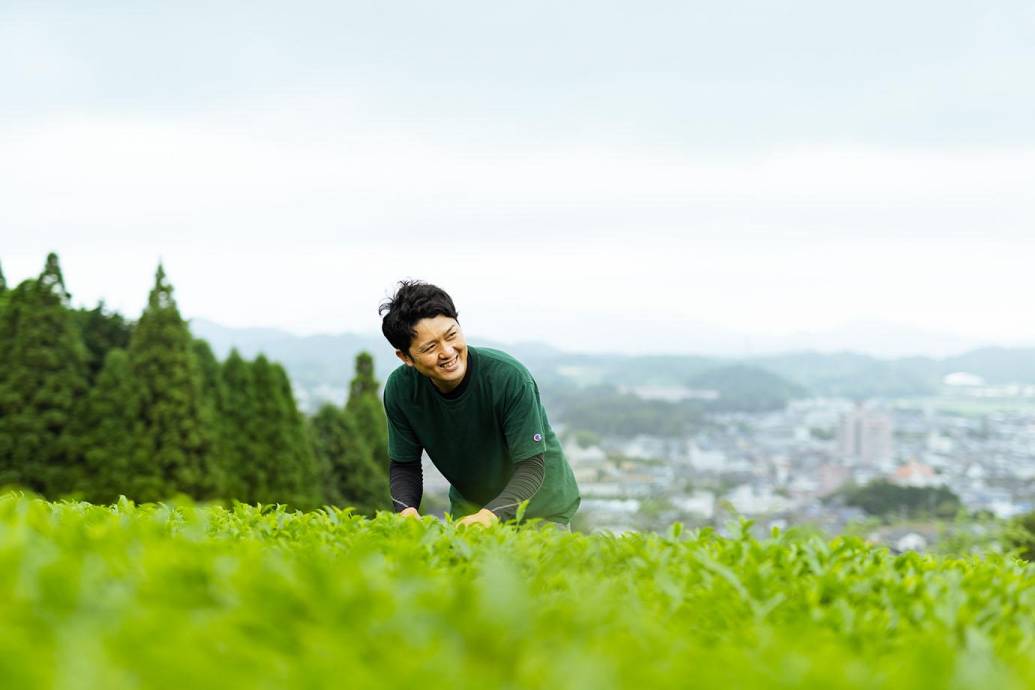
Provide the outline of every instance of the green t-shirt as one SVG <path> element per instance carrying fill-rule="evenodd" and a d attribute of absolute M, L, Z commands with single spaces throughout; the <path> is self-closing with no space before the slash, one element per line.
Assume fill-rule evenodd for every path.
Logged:
<path fill-rule="evenodd" d="M 537 517 L 568 523 L 580 504 L 580 497 L 576 481 L 556 436 L 549 424 L 536 382 L 524 366 L 511 356 L 496 349 L 467 347 L 470 379 L 462 393 L 454 399 L 444 397 L 430 380 L 411 367 L 402 365 L 391 373 L 384 388 L 384 401 L 388 422 L 388 446 L 391 459 L 400 462 L 419 462 L 423 449 L 450 484 L 451 513 L 455 517 L 476 512 L 498 495 L 510 479 L 515 463 L 543 453 L 545 461 L 544 483 L 529 502 L 525 518 Z"/>

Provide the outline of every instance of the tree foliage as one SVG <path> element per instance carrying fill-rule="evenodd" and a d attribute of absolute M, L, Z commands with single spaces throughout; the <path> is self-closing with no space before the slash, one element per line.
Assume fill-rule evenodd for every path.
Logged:
<path fill-rule="evenodd" d="M 200 411 L 203 428 L 207 430 L 207 460 L 208 484 L 212 495 L 223 497 L 231 495 L 228 491 L 234 469 L 228 465 L 228 454 L 226 448 L 226 436 L 222 422 L 222 412 L 225 406 L 226 391 L 220 365 L 208 343 L 195 337 L 191 342 L 191 348 L 197 365 L 201 383 L 201 398 Z"/>
<path fill-rule="evenodd" d="M 310 420 L 309 430 L 314 451 L 325 473 L 325 489 L 327 502 L 333 505 L 354 507 L 357 511 L 368 515 L 379 509 L 388 509 L 389 500 L 386 475 L 375 462 L 370 448 L 356 420 L 344 410 L 330 403 L 325 403 Z"/>
<path fill-rule="evenodd" d="M 96 379 L 105 363 L 108 352 L 115 348 L 128 349 L 132 324 L 120 314 L 106 309 L 103 299 L 94 309 L 78 309 L 73 312 L 74 319 L 79 330 L 87 353 L 88 378 L 91 383 Z"/>
<path fill-rule="evenodd" d="M 0 432 L 0 485 L 11 483 L 24 485 L 49 496 L 57 496 L 73 488 L 76 469 L 72 441 L 68 429 L 77 405 L 87 386 L 86 353 L 68 306 L 69 298 L 56 254 L 48 255 L 45 268 L 37 279 L 24 281 L 12 293 L 0 316 Z"/>
<path fill-rule="evenodd" d="M 1030 562 L 1035 562 L 1035 511 L 1021 516 L 1015 519 L 1013 524 L 1015 528 L 1012 532 L 1012 546 L 1020 549 L 1020 557 Z"/>
<path fill-rule="evenodd" d="M 204 340 L 194 339 L 180 314 L 163 267 L 159 265 L 146 307 L 136 324 L 105 308 L 103 301 L 92 309 L 72 309 L 57 256 L 51 253 L 40 276 L 8 291 L 0 273 L 0 472 L 0 485 L 19 485 L 51 497 L 71 495 L 99 502 L 114 502 L 122 494 L 136 501 L 156 501 L 183 493 L 195 498 L 286 504 L 294 508 L 311 508 L 327 502 L 352 505 L 366 512 L 387 506 L 386 427 L 371 356 L 360 356 L 350 391 L 348 412 L 334 407 L 310 425 L 299 410 L 285 368 L 261 355 L 249 363 L 234 350 L 222 365 Z"/>
<path fill-rule="evenodd" d="M 248 503 L 259 492 L 257 487 L 266 485 L 265 475 L 259 476 L 262 469 L 252 461 L 261 456 L 263 451 L 254 433 L 257 398 L 251 367 L 234 348 L 221 367 L 222 390 L 225 394 L 219 409 L 219 430 L 223 464 L 227 469 L 224 481 L 225 495 Z"/>
<path fill-rule="evenodd" d="M 256 500 L 262 502 L 286 502 L 298 506 L 311 506 L 319 501 L 319 476 L 316 459 L 306 437 L 303 417 L 299 412 L 284 369 L 260 355 L 252 366 L 257 398 L 253 421 L 256 437 L 261 444 L 263 461 L 260 466 L 266 483 L 256 494 Z"/>
<path fill-rule="evenodd" d="M 872 516 L 921 516 L 951 518 L 959 511 L 961 504 L 959 497 L 945 486 L 930 487 L 901 486 L 880 479 L 861 487 L 848 487 L 841 494 L 846 504 L 861 508 Z"/>
<path fill-rule="evenodd" d="M 141 408 L 141 391 L 132 373 L 128 355 L 124 349 L 116 348 L 108 352 L 104 365 L 88 395 L 74 426 L 84 471 L 77 488 L 86 500 L 104 503 L 114 502 L 120 494 L 131 497 L 160 496 L 165 492 L 165 483 L 155 471 L 141 441 L 143 434 Z"/>
<path fill-rule="evenodd" d="M 192 340 L 186 324 L 180 315 L 173 296 L 173 289 L 160 265 L 145 309 L 131 336 L 128 353 L 131 370 L 141 389 L 140 409 L 142 420 L 141 453 L 152 460 L 149 471 L 159 478 L 163 490 L 156 495 L 139 496 L 143 500 L 156 500 L 178 491 L 197 497 L 213 496 L 219 487 L 213 486 L 207 454 L 210 438 L 204 423 L 201 375 L 192 348 Z"/>
<path fill-rule="evenodd" d="M 364 438 L 370 449 L 374 463 L 382 468 L 382 472 L 386 472 L 389 461 L 387 445 L 387 421 L 379 392 L 380 385 L 375 375 L 373 358 L 368 352 L 362 352 L 357 355 L 355 362 L 355 374 L 350 383 L 348 399 L 345 406 L 345 413 L 355 421 L 357 429 Z"/>

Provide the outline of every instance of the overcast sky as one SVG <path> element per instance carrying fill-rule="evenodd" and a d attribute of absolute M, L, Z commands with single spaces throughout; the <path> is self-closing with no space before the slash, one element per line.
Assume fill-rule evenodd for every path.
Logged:
<path fill-rule="evenodd" d="M 162 259 L 184 314 L 234 326 L 270 326 L 301 333 L 380 330 L 377 306 L 401 277 L 437 282 L 453 295 L 469 337 L 545 341 L 568 349 L 649 352 L 738 352 L 810 344 L 894 354 L 913 350 L 939 354 L 979 343 L 1035 344 L 1031 278 L 1035 242 L 1035 7 L 1026 2 L 767 2 L 277 3 L 7 2 L 0 4 L 0 263 L 10 283 L 38 274 L 48 250 L 58 251 L 75 302 L 90 305 L 101 299 L 135 319 Z"/>

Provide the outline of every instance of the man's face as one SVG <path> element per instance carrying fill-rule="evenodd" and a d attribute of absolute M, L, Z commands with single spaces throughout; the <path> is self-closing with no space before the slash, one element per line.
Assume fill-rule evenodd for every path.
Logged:
<path fill-rule="evenodd" d="M 467 348 L 462 331 L 456 319 L 441 315 L 433 317 L 420 320 L 414 325 L 415 334 L 410 345 L 409 353 L 395 352 L 402 362 L 408 366 L 413 366 L 421 374 L 429 378 L 441 392 L 450 392 L 463 380 L 467 366 Z"/>

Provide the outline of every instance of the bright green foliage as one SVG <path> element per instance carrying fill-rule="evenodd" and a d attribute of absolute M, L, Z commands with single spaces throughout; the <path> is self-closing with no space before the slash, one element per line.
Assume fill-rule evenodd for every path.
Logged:
<path fill-rule="evenodd" d="M 50 253 L 44 270 L 38 279 L 25 281 L 12 291 L 7 304 L 0 314 L 0 468 L 0 484 L 20 484 L 51 496 L 58 496 L 74 488 L 70 479 L 76 475 L 73 444 L 68 428 L 86 386 L 86 354 L 68 306 L 68 296 L 56 255 Z"/>
<path fill-rule="evenodd" d="M 77 490 L 88 500 L 99 502 L 112 502 L 122 495 L 131 496 L 146 496 L 161 495 L 164 488 L 150 458 L 141 454 L 142 418 L 140 412 L 141 391 L 132 375 L 127 354 L 123 349 L 115 348 L 108 351 L 104 364 L 73 426 L 76 431 L 83 470 L 76 483 Z"/>
<path fill-rule="evenodd" d="M 88 354 L 88 373 L 91 384 L 96 378 L 104 364 L 108 352 L 114 348 L 126 349 L 129 344 L 131 325 L 120 313 L 107 311 L 102 300 L 93 310 L 79 309 L 72 312 L 75 319 Z"/>
<path fill-rule="evenodd" d="M 192 348 L 192 340 L 186 324 L 180 316 L 173 297 L 173 290 L 160 264 L 148 303 L 132 334 L 128 351 L 131 370 L 141 388 L 142 444 L 138 452 L 151 459 L 153 469 L 163 488 L 156 494 L 136 496 L 140 500 L 156 500 L 180 491 L 196 497 L 213 495 L 216 487 L 208 465 L 209 430 L 205 426 L 201 375 Z"/>
<path fill-rule="evenodd" d="M 322 406 L 310 420 L 309 431 L 314 450 L 325 472 L 325 490 L 327 503 L 338 506 L 351 506 L 361 513 L 371 515 L 378 509 L 390 509 L 390 499 L 387 479 L 382 468 L 375 464 L 364 434 L 360 430 L 355 419 L 339 407 L 327 403 Z"/>
<path fill-rule="evenodd" d="M 370 353 L 362 352 L 356 356 L 356 368 L 355 375 L 350 384 L 349 396 L 345 408 L 346 414 L 352 417 L 363 434 L 371 451 L 374 462 L 386 476 L 389 461 L 387 445 L 387 422 L 379 391 L 379 383 L 374 373 L 374 362 Z"/>
<path fill-rule="evenodd" d="M 321 479 L 316 460 L 305 432 L 304 419 L 298 410 L 286 373 L 280 365 L 271 363 L 261 354 L 252 365 L 252 377 L 254 382 L 255 402 L 250 423 L 252 436 L 261 451 L 247 462 L 248 474 L 255 473 L 255 481 L 246 503 L 288 503 L 296 507 L 311 507 L 321 502 L 320 485 Z"/>
<path fill-rule="evenodd" d="M 762 542 L 743 535 L 725 539 L 710 532 L 590 536 L 507 526 L 461 529 L 431 518 L 410 521 L 385 511 L 370 521 L 333 508 L 305 514 L 237 505 L 231 510 L 190 506 L 54 504 L 15 495 L 0 498 L 0 675 L 10 688 L 205 690 L 308 688 L 467 690 L 493 688 L 770 690 L 774 688 L 1016 690 L 1035 686 L 1035 566 L 1001 555 L 956 560 L 910 554 L 895 557 L 854 537 L 825 541 L 784 533 Z"/>

